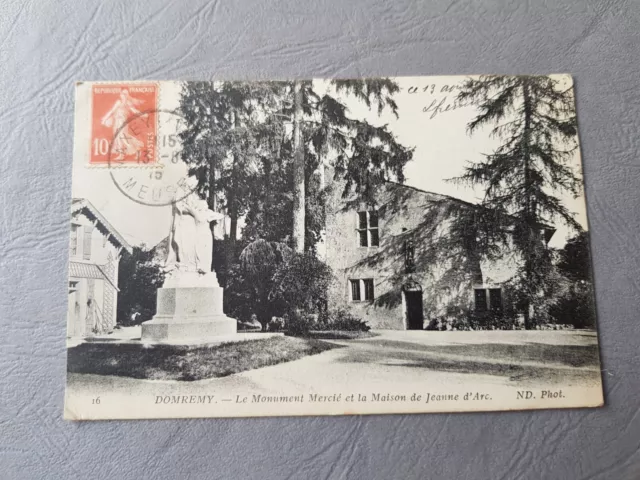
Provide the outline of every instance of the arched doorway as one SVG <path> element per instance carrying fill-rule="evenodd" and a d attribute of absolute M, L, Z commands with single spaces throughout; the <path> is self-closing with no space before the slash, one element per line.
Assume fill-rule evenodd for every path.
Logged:
<path fill-rule="evenodd" d="M 404 307 L 404 322 L 406 330 L 423 330 L 424 319 L 423 308 L 423 294 L 421 285 L 412 280 L 405 283 L 402 288 L 402 295 Z"/>

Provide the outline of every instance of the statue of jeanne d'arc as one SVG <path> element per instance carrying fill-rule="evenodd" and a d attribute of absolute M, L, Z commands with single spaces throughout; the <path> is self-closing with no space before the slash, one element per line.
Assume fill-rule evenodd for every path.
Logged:
<path fill-rule="evenodd" d="M 189 177 L 183 190 L 177 193 L 176 198 L 179 199 L 172 204 L 172 222 L 169 237 L 168 252 L 164 269 L 168 276 L 175 276 L 185 272 L 197 273 L 204 276 L 211 272 L 213 240 L 209 222 L 221 220 L 225 216 L 209 209 L 206 201 L 200 198 L 195 189 L 196 178 Z M 185 191 L 192 191 L 185 196 Z"/>

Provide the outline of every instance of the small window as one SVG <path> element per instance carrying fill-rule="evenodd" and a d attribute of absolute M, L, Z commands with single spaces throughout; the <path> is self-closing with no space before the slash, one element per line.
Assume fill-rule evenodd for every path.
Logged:
<path fill-rule="evenodd" d="M 373 301 L 375 298 L 374 287 L 374 283 L 373 279 L 350 279 L 351 289 L 351 301 L 357 302 L 360 301 Z"/>
<path fill-rule="evenodd" d="M 502 297 L 500 288 L 493 288 L 489 290 L 489 307 L 492 312 L 498 313 L 502 312 Z"/>
<path fill-rule="evenodd" d="M 87 260 L 91 260 L 91 252 L 92 236 L 93 226 L 84 226 L 83 253 L 83 259 Z"/>
<path fill-rule="evenodd" d="M 359 301 L 361 300 L 360 287 L 360 281 L 358 280 L 350 280 L 351 286 L 351 297 L 352 301 Z"/>
<path fill-rule="evenodd" d="M 415 249 L 413 241 L 409 239 L 404 242 L 405 266 L 405 273 L 411 273 L 415 272 Z"/>
<path fill-rule="evenodd" d="M 360 247 L 375 247 L 379 246 L 378 212 L 373 211 L 362 211 L 357 213 L 358 217 L 358 239 Z"/>
<path fill-rule="evenodd" d="M 374 299 L 374 284 L 373 279 L 365 279 L 363 280 L 364 290 L 364 297 L 365 301 L 373 301 Z"/>
<path fill-rule="evenodd" d="M 70 242 L 70 256 L 73 256 L 72 257 L 77 255 L 78 237 L 78 225 L 71 225 Z"/>
<path fill-rule="evenodd" d="M 501 313 L 503 308 L 502 301 L 502 292 L 501 288 L 491 288 L 487 289 L 481 288 L 477 288 L 475 291 L 475 310 L 478 312 L 485 312 L 490 311 L 493 313 Z"/>
<path fill-rule="evenodd" d="M 488 308 L 487 301 L 487 289 L 476 288 L 475 291 L 475 310 L 478 312 L 486 312 Z"/>

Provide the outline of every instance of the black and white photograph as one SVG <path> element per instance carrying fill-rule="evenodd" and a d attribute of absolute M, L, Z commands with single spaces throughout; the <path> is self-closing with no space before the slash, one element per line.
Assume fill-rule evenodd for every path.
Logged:
<path fill-rule="evenodd" d="M 64 417 L 71 420 L 379 414 L 519 410 L 603 406 L 603 399 L 588 224 L 586 213 L 573 79 L 569 74 L 406 77 L 257 81 L 180 81 L 78 82 L 76 86 L 67 319 L 67 382 Z"/>

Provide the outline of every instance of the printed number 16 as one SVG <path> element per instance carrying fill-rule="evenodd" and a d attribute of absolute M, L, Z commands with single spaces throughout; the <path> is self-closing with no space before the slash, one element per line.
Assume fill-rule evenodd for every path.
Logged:
<path fill-rule="evenodd" d="M 97 398 L 92 399 L 92 404 L 100 404 L 100 397 L 95 397 Z"/>

